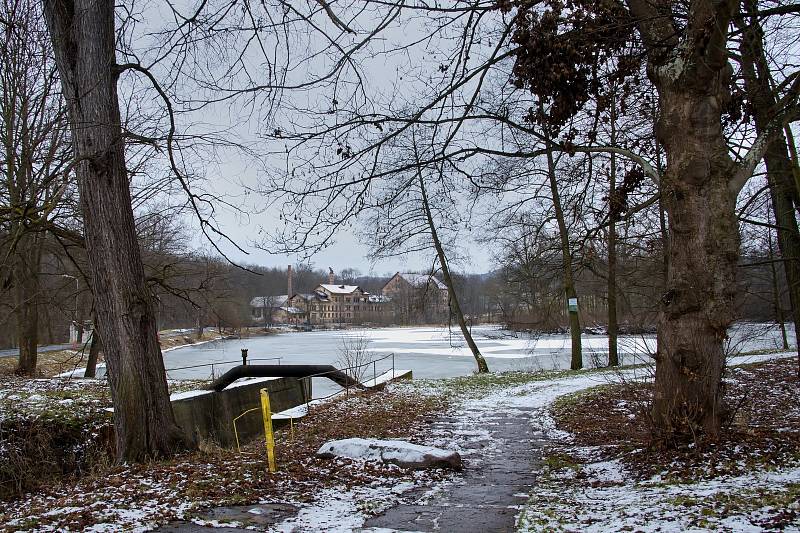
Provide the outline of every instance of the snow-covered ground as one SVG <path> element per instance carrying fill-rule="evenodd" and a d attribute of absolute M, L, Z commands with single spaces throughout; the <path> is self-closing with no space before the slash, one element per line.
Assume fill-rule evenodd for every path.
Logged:
<path fill-rule="evenodd" d="M 498 413 L 528 412 L 532 408 L 545 410 L 557 397 L 590 387 L 607 383 L 614 378 L 612 373 L 594 373 L 567 379 L 546 379 L 510 387 L 499 385 L 491 387 L 489 392 L 482 389 L 468 390 L 461 397 L 461 405 L 451 414 L 456 423 L 445 431 L 433 431 L 426 440 L 427 444 L 445 449 L 458 451 L 467 460 L 467 468 L 478 468 L 488 453 L 502 453 L 503 441 L 491 441 L 486 427 Z M 457 476 L 434 484 L 408 483 L 401 486 L 382 485 L 378 483 L 368 486 L 321 491 L 310 503 L 299 503 L 300 513 L 276 526 L 273 531 L 325 531 L 343 533 L 358 531 L 392 531 L 384 529 L 362 529 L 369 518 L 376 513 L 402 502 L 407 502 L 410 494 L 417 502 L 424 502 L 454 483 L 460 483 Z M 435 394 L 443 391 L 442 386 L 434 380 L 420 384 L 398 384 L 393 387 L 404 388 L 411 387 L 420 394 Z M 543 417 L 540 432 L 554 432 L 551 418 Z M 410 489 L 426 489 L 421 497 Z M 629 378 L 637 372 L 631 371 Z"/>
<path fill-rule="evenodd" d="M 585 460 L 582 464 L 557 467 L 541 476 L 541 482 L 529 496 L 529 501 L 518 518 L 518 531 L 570 531 L 589 530 L 599 532 L 634 531 L 729 531 L 733 532 L 800 531 L 800 522 L 796 517 L 800 507 L 800 455 L 792 463 L 776 466 L 769 462 L 755 467 L 744 453 L 739 458 L 740 474 L 725 474 L 706 479 L 690 481 L 676 481 L 664 472 L 642 479 L 635 479 L 631 471 L 619 460 L 603 460 L 600 447 L 574 446 L 570 434 L 553 429 L 554 423 L 547 408 L 554 402 L 550 397 L 532 422 L 552 442 L 571 455 Z M 793 351 L 779 354 L 735 357 L 728 362 L 731 366 L 779 357 L 797 357 Z M 796 513 L 793 525 L 773 526 L 775 518 L 784 521 L 789 513 Z M 563 380 L 564 387 L 571 382 L 579 387 L 585 383 L 581 378 Z"/>
<path fill-rule="evenodd" d="M 657 476 L 649 480 L 634 481 L 623 465 L 616 461 L 590 461 L 594 450 L 585 447 L 581 452 L 590 460 L 581 467 L 581 483 L 562 485 L 557 475 L 536 485 L 524 506 L 508 505 L 517 515 L 518 531 L 763 531 L 771 529 L 759 523 L 780 511 L 770 506 L 781 500 L 781 495 L 797 495 L 800 484 L 800 463 L 767 471 L 756 470 L 746 475 L 723 477 L 696 483 L 672 484 Z M 649 369 L 628 369 L 624 371 L 589 372 L 560 378 L 536 379 L 517 385 L 505 386 L 501 380 L 473 390 L 465 383 L 467 390 L 461 392 L 461 403 L 451 415 L 457 419 L 457 430 L 430 434 L 425 444 L 461 452 L 470 468 L 480 467 L 481 457 L 491 453 L 503 453 L 503 441 L 490 441 L 486 427 L 493 423 L 499 413 L 514 415 L 528 414 L 535 438 L 570 446 L 570 435 L 557 429 L 549 411 L 554 401 L 560 397 L 600 385 L 650 379 Z M 294 528 L 342 532 L 379 530 L 361 529 L 373 513 L 408 499 L 405 495 L 413 486 L 388 488 L 376 486 L 321 492 L 312 502 L 302 505 L 300 514 L 277 527 L 277 531 L 290 531 Z M 714 502 L 749 501 L 740 515 L 717 519 L 710 510 Z M 733 357 L 730 365 L 761 361 L 777 357 L 794 357 L 796 352 Z M 420 393 L 440 392 L 443 388 L 435 380 L 421 385 L 398 384 L 394 387 L 413 387 Z M 449 484 L 459 482 L 455 479 L 428 486 L 426 496 L 445 490 Z M 579 474 L 567 468 L 562 474 L 565 480 Z M 787 504 L 796 509 L 800 505 L 796 499 Z M 480 453 L 475 453 L 475 443 L 480 443 Z M 789 527 L 786 531 L 798 531 L 797 527 Z"/>
<path fill-rule="evenodd" d="M 700 530 L 761 531 L 760 520 L 772 516 L 785 497 L 796 494 L 800 485 L 800 464 L 692 483 L 677 484 L 658 477 L 634 482 L 624 465 L 616 461 L 593 460 L 593 449 L 584 448 L 577 451 L 588 459 L 579 472 L 568 468 L 541 478 L 530 492 L 507 506 L 522 531 L 580 530 L 605 531 L 633 530 L 652 531 L 696 531 Z M 498 413 L 522 417 L 530 423 L 534 438 L 571 446 L 570 435 L 556 429 L 549 410 L 555 400 L 562 396 L 600 385 L 650 378 L 649 368 L 637 368 L 621 371 L 587 371 L 559 376 L 542 374 L 476 377 L 451 381 L 430 380 L 390 385 L 400 390 L 412 390 L 418 395 L 448 392 L 456 404 L 449 416 L 454 421 L 446 431 L 435 425 L 422 444 L 458 451 L 464 459 L 467 470 L 480 468 L 487 455 L 504 453 L 505 441 L 493 438 L 487 428 L 496 423 Z M 319 489 L 302 500 L 286 502 L 299 508 L 298 513 L 274 525 L 272 531 L 322 531 L 341 532 L 360 531 L 375 513 L 411 501 L 420 505 L 462 482 L 458 474 L 435 482 L 422 471 L 400 483 L 391 478 L 377 479 L 369 484 Z M 132 500 L 109 505 L 106 523 L 92 526 L 94 531 L 113 531 L 121 521 L 128 528 L 140 530 L 152 526 L 154 517 L 167 513 L 174 518 L 186 518 L 191 505 L 175 487 L 164 486 L 162 491 L 176 495 L 173 503 L 142 501 L 132 495 Z M 744 506 L 744 512 L 719 520 L 706 508 L 731 502 Z M 796 355 L 791 352 L 732 357 L 730 365 Z M 50 512 L 59 514 L 80 513 L 80 509 L 54 506 Z M 10 526 L 21 526 L 27 522 L 19 519 Z M 570 482 L 577 475 L 582 476 L 579 483 Z M 196 518 L 198 524 L 214 524 Z M 109 498 L 119 498 L 111 490 Z M 786 504 L 797 506 L 797 499 Z"/>
<path fill-rule="evenodd" d="M 770 519 L 780 512 L 777 502 L 798 511 L 797 485 L 800 480 L 800 466 L 784 467 L 769 471 L 758 471 L 739 476 L 723 476 L 712 480 L 693 483 L 666 483 L 658 477 L 638 482 L 629 479 L 629 473 L 617 460 L 584 464 L 579 471 L 568 469 L 561 475 L 568 477 L 583 476 L 580 483 L 563 484 L 555 480 L 543 484 L 532 494 L 524 512 L 519 519 L 519 531 L 571 531 L 589 528 L 596 532 L 641 531 L 724 531 L 749 532 L 772 531 L 777 530 L 769 525 Z M 798 525 L 782 527 L 781 531 L 799 531 Z M 718 518 L 716 508 L 729 516 Z"/>

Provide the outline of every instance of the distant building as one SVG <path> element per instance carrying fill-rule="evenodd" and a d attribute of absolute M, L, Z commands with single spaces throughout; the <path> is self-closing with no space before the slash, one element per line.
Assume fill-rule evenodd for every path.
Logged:
<path fill-rule="evenodd" d="M 398 322 L 406 324 L 419 323 L 435 323 L 447 321 L 449 314 L 449 292 L 446 285 L 442 281 L 430 274 L 402 273 L 398 272 L 383 286 L 381 293 L 392 301 L 395 318 Z"/>
<path fill-rule="evenodd" d="M 293 306 L 288 295 L 277 295 L 273 296 L 265 296 L 253 298 L 250 303 L 252 322 L 266 327 L 278 324 L 289 324 L 296 325 L 304 323 L 306 320 L 304 309 Z"/>
<path fill-rule="evenodd" d="M 334 274 L 331 268 L 329 275 L 328 283 L 318 285 L 312 293 L 296 293 L 288 295 L 258 297 L 251 299 L 251 309 L 254 322 L 265 325 L 280 324 L 335 325 L 372 323 L 383 324 L 390 322 L 394 314 L 390 298 L 383 295 L 372 295 L 355 285 L 336 284 Z M 290 266 L 288 287 L 291 287 L 291 268 Z"/>
<path fill-rule="evenodd" d="M 363 314 L 362 307 L 367 302 L 368 294 L 359 287 L 351 285 L 338 285 L 330 284 L 320 284 L 314 291 L 316 298 L 311 304 L 309 317 L 312 324 L 354 323 L 360 321 L 359 315 Z"/>

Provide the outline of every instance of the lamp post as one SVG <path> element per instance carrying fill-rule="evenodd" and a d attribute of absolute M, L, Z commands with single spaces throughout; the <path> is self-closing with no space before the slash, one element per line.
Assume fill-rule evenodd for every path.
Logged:
<path fill-rule="evenodd" d="M 79 279 L 76 277 L 69 274 L 62 274 L 61 277 L 74 279 L 76 284 L 75 303 L 74 314 L 73 318 L 72 325 L 75 329 L 75 335 L 76 337 L 73 343 L 76 345 L 82 340 L 77 338 L 78 334 L 77 319 L 78 321 L 78 306 L 79 284 Z M 70 339 L 72 342 L 72 334 L 70 331 Z"/>

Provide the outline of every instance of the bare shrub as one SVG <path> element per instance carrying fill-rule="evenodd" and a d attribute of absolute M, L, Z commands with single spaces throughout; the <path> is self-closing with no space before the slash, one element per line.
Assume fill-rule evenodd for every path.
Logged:
<path fill-rule="evenodd" d="M 94 414 L 78 419 L 51 416 L 33 417 L 13 413 L 0 423 L 0 501 L 18 498 L 27 492 L 70 476 L 79 477 L 91 472 L 97 465 L 109 464 L 114 455 L 113 427 L 110 418 L 101 413 Z"/>
<path fill-rule="evenodd" d="M 361 383 L 365 380 L 372 365 L 368 364 L 372 360 L 369 348 L 369 339 L 363 335 L 342 335 L 338 349 L 338 357 L 334 365 L 343 371 L 351 377 Z"/>

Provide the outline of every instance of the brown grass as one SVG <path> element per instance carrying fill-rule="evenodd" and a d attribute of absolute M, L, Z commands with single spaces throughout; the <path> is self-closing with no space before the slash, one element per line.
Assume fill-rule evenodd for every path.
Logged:
<path fill-rule="evenodd" d="M 376 463 L 356 464 L 347 460 L 327 460 L 316 458 L 315 453 L 326 440 L 354 437 L 397 437 L 418 441 L 430 422 L 448 406 L 442 397 L 424 397 L 408 393 L 373 392 L 361 394 L 313 408 L 311 414 L 295 424 L 293 440 L 287 427 L 276 435 L 277 474 L 268 473 L 263 441 L 253 442 L 243 447 L 241 453 L 206 443 L 198 450 L 163 461 L 127 466 L 111 465 L 95 468 L 90 475 L 43 487 L 36 493 L 7 506 L 5 514 L 0 510 L 0 531 L 9 520 L 35 516 L 37 525 L 47 525 L 56 529 L 78 529 L 101 520 L 103 511 L 111 506 L 130 505 L 146 502 L 149 507 L 164 505 L 156 518 L 162 523 L 175 518 L 176 502 L 190 500 L 206 506 L 250 504 L 259 501 L 302 501 L 310 497 L 311 489 L 357 485 L 388 477 L 412 479 L 413 474 L 395 466 Z M 55 507 L 80 507 L 85 511 L 67 515 L 43 516 L 46 511 Z"/>
<path fill-rule="evenodd" d="M 800 383 L 797 378 L 795 359 L 781 359 L 729 369 L 725 384 L 725 402 L 731 412 L 718 441 L 667 449 L 651 447 L 648 417 L 649 404 L 652 399 L 652 385 L 639 383 L 603 386 L 556 402 L 552 411 L 558 427 L 573 434 L 577 445 L 599 446 L 609 458 L 620 457 L 644 478 L 667 467 L 669 475 L 688 480 L 714 477 L 721 474 L 738 474 L 756 465 L 773 466 L 800 459 Z"/>

